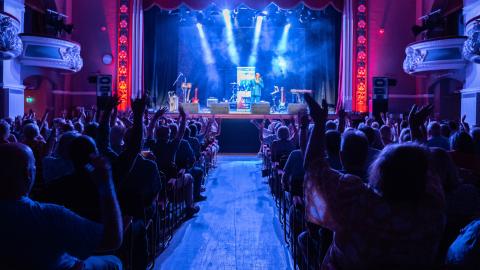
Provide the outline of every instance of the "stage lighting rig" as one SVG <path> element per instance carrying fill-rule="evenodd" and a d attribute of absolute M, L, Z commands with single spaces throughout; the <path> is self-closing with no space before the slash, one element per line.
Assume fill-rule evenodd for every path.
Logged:
<path fill-rule="evenodd" d="M 71 34 L 74 28 L 74 24 L 66 24 L 65 21 L 68 16 L 50 9 L 46 9 L 46 24 L 47 32 L 60 38 L 63 33 Z"/>

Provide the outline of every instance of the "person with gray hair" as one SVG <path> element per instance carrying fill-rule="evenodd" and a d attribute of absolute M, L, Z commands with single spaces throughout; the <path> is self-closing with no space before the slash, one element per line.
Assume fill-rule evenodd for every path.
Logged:
<path fill-rule="evenodd" d="M 100 269 L 122 269 L 121 261 L 116 256 L 90 256 L 95 252 L 104 252 L 117 249 L 121 245 L 123 238 L 123 225 L 121 215 L 111 177 L 111 170 L 109 165 L 104 159 L 97 157 L 92 158 L 92 169 L 88 176 L 93 179 L 101 197 L 101 223 L 92 222 L 62 206 L 37 202 L 29 198 L 29 194 L 34 183 L 36 174 L 35 159 L 32 151 L 27 145 L 14 143 L 0 145 L 0 216 L 5 217 L 0 224 L 0 237 L 2 241 L 0 248 L 0 269 L 29 269 L 50 270 L 73 269 L 91 270 Z"/>
<path fill-rule="evenodd" d="M 4 144 L 9 143 L 8 139 L 10 135 L 10 125 L 7 121 L 3 120 L 0 120 L 0 144 Z"/>
<path fill-rule="evenodd" d="M 309 140 L 304 163 L 306 174 L 304 183 L 306 216 L 308 221 L 327 228 L 334 232 L 333 241 L 322 263 L 322 268 L 329 269 L 432 269 L 445 226 L 445 201 L 440 181 L 429 173 L 429 153 L 427 148 L 414 143 L 389 145 L 383 149 L 371 167 L 368 186 L 357 176 L 339 172 L 331 169 L 326 160 L 325 151 L 325 122 L 328 112 L 326 100 L 321 107 L 310 95 L 305 95 L 305 99 L 310 109 L 310 113 L 315 125 Z M 409 121 L 413 139 L 417 139 L 417 131 L 427 115 L 428 109 L 423 109 L 417 114 L 412 114 Z"/>
<path fill-rule="evenodd" d="M 273 141 L 271 147 L 271 156 L 272 162 L 280 162 L 283 156 L 285 158 L 285 162 L 288 157 L 292 151 L 296 149 L 295 143 L 290 140 L 290 132 L 287 126 L 280 126 L 277 130 L 276 134 L 278 139 Z"/>
<path fill-rule="evenodd" d="M 53 155 L 49 155 L 43 158 L 43 179 L 46 184 L 52 181 L 60 178 L 69 174 L 73 173 L 73 166 L 69 152 L 69 148 L 72 141 L 80 135 L 79 133 L 70 131 L 62 134 L 56 147 L 55 151 Z"/>
<path fill-rule="evenodd" d="M 434 121 L 429 123 L 427 128 L 428 138 L 426 145 L 429 147 L 438 147 L 443 149 L 447 151 L 450 150 L 450 144 L 448 138 L 442 136 L 441 127 L 439 123 Z"/>

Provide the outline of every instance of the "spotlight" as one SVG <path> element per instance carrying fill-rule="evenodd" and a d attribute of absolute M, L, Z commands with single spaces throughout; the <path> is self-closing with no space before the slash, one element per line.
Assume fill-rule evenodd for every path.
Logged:
<path fill-rule="evenodd" d="M 201 28 L 202 26 L 202 24 L 198 22 L 197 21 L 196 26 L 197 28 Z"/>

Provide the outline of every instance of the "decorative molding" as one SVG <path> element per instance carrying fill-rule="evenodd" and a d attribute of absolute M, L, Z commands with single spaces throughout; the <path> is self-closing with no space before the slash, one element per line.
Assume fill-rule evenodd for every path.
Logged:
<path fill-rule="evenodd" d="M 21 34 L 20 36 L 24 44 L 24 49 L 19 59 L 21 64 L 30 66 L 34 66 L 58 69 L 66 70 L 74 72 L 80 71 L 83 66 L 83 60 L 80 54 L 81 48 L 79 44 L 71 41 L 50 37 L 35 35 L 27 35 Z"/>
<path fill-rule="evenodd" d="M 117 57 L 117 88 L 116 92 L 119 98 L 118 110 L 124 111 L 128 108 L 130 100 L 129 95 L 131 91 L 131 82 L 130 78 L 131 70 L 130 57 L 131 35 L 130 31 L 131 19 L 130 13 L 131 13 L 131 0 L 118 0 L 118 16 Z"/>
<path fill-rule="evenodd" d="M 354 102 L 354 106 L 353 110 L 357 112 L 368 112 L 368 91 L 367 87 L 368 85 L 367 81 L 368 59 L 367 48 L 368 44 L 367 25 L 367 0 L 358 0 L 356 6 L 354 6 L 356 29 L 354 41 L 356 45 L 354 48 L 354 60 L 355 58 L 354 67 L 354 92 L 353 96 Z"/>
<path fill-rule="evenodd" d="M 460 92 L 461 94 L 476 93 L 480 93 L 480 88 L 463 88 L 465 89 L 461 89 Z"/>
<path fill-rule="evenodd" d="M 472 62 L 476 63 L 480 63 L 480 19 L 475 19 L 477 20 L 471 20 L 466 26 L 466 33 L 468 37 L 468 38 L 465 42 L 463 48 L 463 54 L 464 58 Z"/>
<path fill-rule="evenodd" d="M 18 57 L 21 53 L 23 48 L 22 41 L 18 35 L 21 27 L 20 23 L 18 19 L 9 14 L 4 12 L 0 12 L 0 60 L 7 60 L 12 59 Z"/>
<path fill-rule="evenodd" d="M 426 74 L 437 73 L 440 71 L 444 72 L 446 70 L 464 70 L 466 66 L 467 62 L 463 57 L 462 53 L 464 44 L 466 37 L 452 37 L 450 38 L 430 39 L 409 44 L 405 49 L 406 56 L 403 63 L 403 68 L 405 72 L 411 75 L 419 75 L 421 76 Z"/>

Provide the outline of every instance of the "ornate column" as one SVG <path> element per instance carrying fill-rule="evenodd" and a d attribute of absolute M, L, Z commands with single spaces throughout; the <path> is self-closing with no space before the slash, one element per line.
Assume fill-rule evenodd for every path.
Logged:
<path fill-rule="evenodd" d="M 24 111 L 24 87 L 22 83 L 20 75 L 21 65 L 15 58 L 22 52 L 22 43 L 17 34 L 23 32 L 24 4 L 24 0 L 5 0 L 0 2 L 0 89 L 0 118 L 8 116 L 13 117 L 19 115 L 23 115 Z"/>
<path fill-rule="evenodd" d="M 463 13 L 465 20 L 465 33 L 468 39 L 465 42 L 463 48 L 463 56 L 468 62 L 466 69 L 466 76 L 464 86 L 461 92 L 461 115 L 467 115 L 467 123 L 480 125 L 480 43 L 480 7 L 477 1 L 471 0 L 465 0 L 464 3 Z"/>

